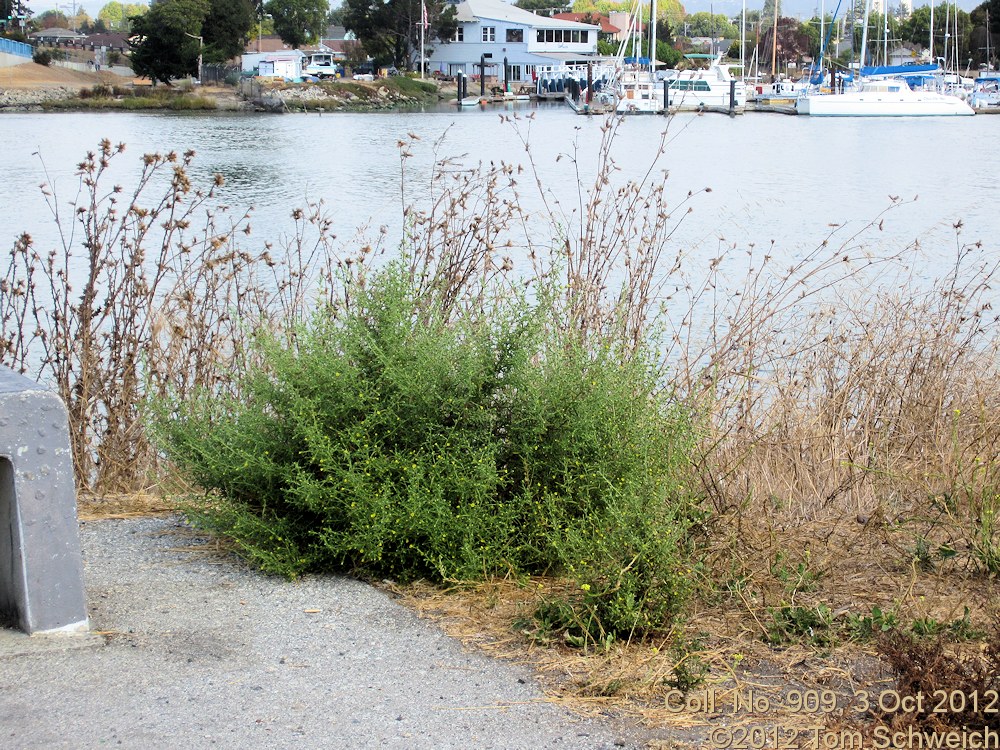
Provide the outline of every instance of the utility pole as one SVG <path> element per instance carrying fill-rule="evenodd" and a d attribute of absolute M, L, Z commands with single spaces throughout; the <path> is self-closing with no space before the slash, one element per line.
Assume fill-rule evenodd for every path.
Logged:
<path fill-rule="evenodd" d="M 195 35 L 185 32 L 185 35 L 191 38 L 199 40 L 199 50 L 197 67 L 198 82 L 200 86 L 202 82 L 202 60 L 203 38 L 204 37 Z"/>

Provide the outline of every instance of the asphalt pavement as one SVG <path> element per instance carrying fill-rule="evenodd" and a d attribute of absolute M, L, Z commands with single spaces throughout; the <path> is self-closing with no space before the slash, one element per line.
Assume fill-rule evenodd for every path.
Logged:
<path fill-rule="evenodd" d="M 547 700 L 526 668 L 472 652 L 370 585 L 344 577 L 312 576 L 292 582 L 251 571 L 235 557 L 198 552 L 206 540 L 193 535 L 178 517 L 90 521 L 80 525 L 92 635 L 85 637 L 31 638 L 9 630 L 0 631 L 0 747 L 13 750 L 71 748 L 436 748 L 588 748 L 644 747 L 640 732 L 621 723 L 582 718 Z"/>

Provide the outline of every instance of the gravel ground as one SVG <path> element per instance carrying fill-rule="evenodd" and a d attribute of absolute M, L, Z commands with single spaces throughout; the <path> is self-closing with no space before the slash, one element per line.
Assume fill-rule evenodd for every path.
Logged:
<path fill-rule="evenodd" d="M 309 577 L 293 583 L 252 572 L 234 558 L 188 551 L 202 542 L 173 517 L 89 522 L 80 525 L 92 630 L 104 633 L 67 646 L 6 631 L 0 641 L 0 747 L 11 748 L 315 748 L 606 748 L 643 746 L 637 732 L 615 723 L 583 720 L 546 700 L 526 669 L 463 650 L 462 646 L 367 584 L 339 577 Z"/>

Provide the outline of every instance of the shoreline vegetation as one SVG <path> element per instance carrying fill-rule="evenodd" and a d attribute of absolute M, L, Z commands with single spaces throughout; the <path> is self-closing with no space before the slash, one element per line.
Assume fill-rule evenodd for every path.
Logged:
<path fill-rule="evenodd" d="M 0 87 L 0 111 L 105 111 L 210 111 L 283 112 L 357 112 L 400 109 L 437 102 L 448 97 L 448 93 L 432 80 L 420 81 L 406 76 L 394 76 L 371 81 L 342 80 L 300 84 L 290 84 L 280 80 L 254 79 L 245 81 L 239 86 L 224 85 L 197 87 L 184 83 L 167 86 L 136 85 L 121 77 L 109 75 L 89 86 L 72 83 L 56 86 Z"/>
<path fill-rule="evenodd" d="M 149 490 L 178 498 L 192 521 L 222 534 L 232 549 L 268 572 L 292 576 L 340 570 L 376 581 L 471 645 L 534 665 L 549 693 L 587 712 L 617 710 L 640 718 L 681 746 L 718 746 L 716 731 L 781 731 L 746 739 L 754 748 L 849 735 L 872 745 L 886 731 L 936 733 L 1000 730 L 1000 527 L 1000 404 L 995 251 L 956 233 L 953 247 L 882 249 L 877 237 L 893 206 L 854 235 L 835 228 L 820 246 L 787 259 L 778 247 L 746 249 L 746 274 L 734 285 L 687 255 L 670 237 L 698 194 L 675 191 L 659 163 L 632 179 L 617 172 L 609 153 L 621 121 L 608 119 L 596 167 L 580 165 L 579 209 L 555 204 L 534 168 L 523 119 L 507 118 L 525 144 L 526 162 L 461 169 L 439 156 L 431 179 L 408 173 L 409 158 L 419 149 L 445 149 L 412 136 L 400 144 L 404 235 L 343 247 L 334 241 L 323 202 L 294 209 L 297 233 L 280 248 L 254 235 L 250 216 L 215 206 L 216 183 L 196 186 L 187 176 L 194 154 L 146 154 L 131 194 L 108 184 L 107 169 L 126 149 L 105 141 L 79 165 L 80 193 L 69 208 L 43 187 L 64 245 L 37 249 L 27 233 L 17 239 L 0 278 L 0 357 L 5 365 L 54 384 L 68 405 L 79 490 L 96 497 Z M 911 261 L 923 251 L 952 256 L 952 271 L 933 281 L 914 276 Z M 549 221 L 547 237 L 523 210 L 525 190 L 541 198 Z M 945 711 L 909 709 L 944 695 Z"/>

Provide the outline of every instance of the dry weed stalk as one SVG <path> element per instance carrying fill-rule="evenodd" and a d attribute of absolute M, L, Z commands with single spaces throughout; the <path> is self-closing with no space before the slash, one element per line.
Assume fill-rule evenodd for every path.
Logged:
<path fill-rule="evenodd" d="M 585 162 L 575 141 L 569 158 L 579 187 L 572 208 L 564 205 L 546 189 L 530 148 L 530 127 L 522 127 L 519 117 L 508 117 L 525 149 L 536 188 L 546 214 L 553 240 L 547 251 L 539 254 L 534 247 L 529 248 L 534 279 L 557 278 L 565 300 L 566 320 L 562 324 L 585 339 L 591 336 L 621 342 L 623 354 L 633 352 L 648 341 L 647 335 L 662 301 L 662 289 L 680 269 L 686 256 L 683 250 L 668 255 L 673 234 L 692 208 L 689 204 L 699 193 L 710 192 L 710 188 L 688 192 L 674 204 L 667 190 L 668 172 L 659 165 L 671 136 L 672 116 L 662 132 L 656 153 L 643 175 L 623 178 L 623 171 L 614 158 L 613 147 L 627 118 L 610 116 L 602 126 L 602 137 L 593 164 Z M 664 269 L 664 258 L 671 257 L 671 269 Z"/>
<path fill-rule="evenodd" d="M 753 261 L 745 285 L 733 292 L 728 310 L 712 309 L 707 335 L 696 336 L 694 303 L 674 341 L 671 363 L 682 391 L 706 421 L 698 469 L 706 495 L 721 518 L 728 519 L 719 543 L 739 552 L 746 569 L 764 577 L 777 552 L 813 550 L 829 562 L 828 574 L 855 573 L 844 566 L 864 559 L 879 571 L 906 563 L 912 555 L 924 555 L 921 564 L 963 565 L 996 574 L 1000 539 L 996 523 L 1000 461 L 1000 420 L 997 416 L 998 319 L 991 306 L 998 265 L 979 244 L 963 244 L 958 236 L 952 270 L 931 282 L 914 278 L 905 267 L 920 247 L 872 256 L 859 241 L 864 233 L 834 247 L 831 241 L 788 269 L 771 273 L 775 251 Z M 716 278 L 711 275 L 691 296 L 695 303 L 715 291 Z"/>
<path fill-rule="evenodd" d="M 448 319 L 461 310 L 482 313 L 491 303 L 513 291 L 509 274 L 514 268 L 513 255 L 525 240 L 512 236 L 523 217 L 517 190 L 518 167 L 502 162 L 463 168 L 458 157 L 444 158 L 440 153 L 447 131 L 433 144 L 434 165 L 426 183 L 418 181 L 415 188 L 425 193 L 426 199 L 411 195 L 407 162 L 419 137 L 411 133 L 405 141 L 400 141 L 401 175 L 401 193 L 405 225 L 402 248 L 409 262 L 409 273 L 424 313 L 432 310 Z"/>
<path fill-rule="evenodd" d="M 182 396 L 198 387 L 229 388 L 233 373 L 245 369 L 254 326 L 291 326 L 300 318 L 316 276 L 310 267 L 317 252 L 327 250 L 330 228 L 314 216 L 318 238 L 309 252 L 304 244 L 292 245 L 273 260 L 269 249 L 252 254 L 237 247 L 237 236 L 250 234 L 250 211 L 236 217 L 214 201 L 221 177 L 207 190 L 195 189 L 186 173 L 194 154 L 147 154 L 135 186 L 128 194 L 120 185 L 106 186 L 110 164 L 126 147 L 105 140 L 78 165 L 79 189 L 72 203 L 73 216 L 65 216 L 55 191 L 46 184 L 41 187 L 58 231 L 59 247 L 42 256 L 27 233 L 16 241 L 0 284 L 0 361 L 23 373 L 53 383 L 68 407 L 73 455 L 80 490 L 96 493 L 135 491 L 155 482 L 156 456 L 146 440 L 142 425 L 142 407 L 147 396 L 169 389 Z"/>

